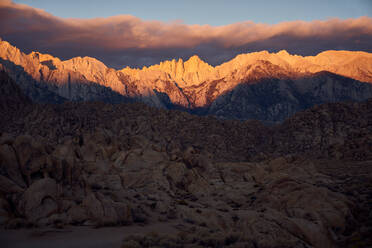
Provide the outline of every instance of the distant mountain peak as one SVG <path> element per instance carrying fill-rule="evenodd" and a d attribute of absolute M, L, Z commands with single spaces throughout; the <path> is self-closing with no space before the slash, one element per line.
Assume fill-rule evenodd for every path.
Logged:
<path fill-rule="evenodd" d="M 292 56 L 285 50 L 281 50 L 275 54 L 278 54 L 276 55 L 283 56 Z"/>
<path fill-rule="evenodd" d="M 187 61 L 200 63 L 200 62 L 204 62 L 205 61 L 201 60 L 199 56 L 195 54 L 196 55 L 192 55 Z"/>

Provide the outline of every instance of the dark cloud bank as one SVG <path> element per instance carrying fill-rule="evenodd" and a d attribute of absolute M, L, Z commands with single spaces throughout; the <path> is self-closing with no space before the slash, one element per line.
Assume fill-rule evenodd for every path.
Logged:
<path fill-rule="evenodd" d="M 68 19 L 56 17 L 42 10 L 25 5 L 16 4 L 6 0 L 0 0 L 0 37 L 16 46 L 25 52 L 38 51 L 66 59 L 77 56 L 88 56 L 95 57 L 111 67 L 120 68 L 127 66 L 139 67 L 157 63 L 162 60 L 181 57 L 186 59 L 193 54 L 197 54 L 206 61 L 213 65 L 223 62 L 233 57 L 237 54 L 263 50 L 276 51 L 284 49 L 293 54 L 308 55 L 314 55 L 325 50 L 356 50 L 372 52 L 372 18 L 366 17 L 345 20 L 335 19 L 307 22 L 303 21 L 285 22 L 273 25 L 244 22 L 223 26 L 216 27 L 207 25 L 188 25 L 180 23 L 167 23 L 155 21 L 144 21 L 131 15 L 123 15 L 106 18 L 86 19 Z"/>

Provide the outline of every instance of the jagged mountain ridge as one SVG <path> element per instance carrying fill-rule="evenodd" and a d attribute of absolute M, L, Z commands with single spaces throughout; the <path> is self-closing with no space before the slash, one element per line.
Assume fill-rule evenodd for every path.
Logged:
<path fill-rule="evenodd" d="M 326 51 L 314 56 L 303 57 L 296 55 L 291 55 L 284 51 L 276 53 L 269 53 L 265 51 L 239 55 L 234 59 L 215 67 L 207 64 L 197 56 L 193 56 L 187 61 L 180 60 L 164 61 L 157 65 L 135 69 L 127 67 L 121 70 L 109 68 L 96 59 L 88 57 L 78 57 L 63 61 L 50 55 L 33 52 L 27 55 L 5 41 L 0 41 L 0 62 L 6 67 L 9 74 L 34 101 L 48 101 L 29 94 L 29 81 L 34 80 L 33 85 L 39 85 L 48 91 L 68 100 L 79 101 L 99 100 L 109 102 L 119 102 L 128 101 L 127 97 L 142 101 L 152 106 L 167 108 L 179 107 L 196 112 L 204 114 L 213 114 L 223 118 L 256 119 L 267 121 L 281 121 L 298 111 L 319 103 L 347 100 L 358 101 L 372 97 L 372 86 L 361 82 L 372 83 L 372 54 L 364 52 L 336 51 Z M 250 94 L 246 94 L 246 88 L 259 82 L 264 90 L 253 98 L 274 99 L 279 94 L 280 101 L 273 101 L 270 106 L 262 105 L 259 101 L 253 102 Z M 344 76 L 341 81 L 337 78 L 330 73 Z M 240 95 L 234 99 L 244 99 L 240 102 L 234 101 L 232 95 Z M 327 70 L 330 74 L 316 74 Z M 312 88 L 321 88 L 321 91 L 312 91 Z M 314 87 L 307 87 L 311 83 Z M 24 71 L 25 76 L 20 71 Z"/>

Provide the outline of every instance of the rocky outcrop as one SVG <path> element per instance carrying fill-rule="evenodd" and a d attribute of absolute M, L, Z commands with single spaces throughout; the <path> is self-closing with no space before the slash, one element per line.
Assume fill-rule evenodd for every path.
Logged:
<path fill-rule="evenodd" d="M 280 122 L 297 112 L 318 104 L 348 100 L 362 101 L 372 97 L 371 54 L 363 52 L 335 51 L 327 51 L 314 56 L 303 57 L 289 54 L 285 51 L 270 54 L 266 51 L 239 55 L 230 61 L 214 67 L 207 64 L 195 55 L 186 61 L 180 60 L 164 61 L 159 64 L 140 69 L 126 68 L 119 70 L 106 67 L 102 62 L 90 57 L 79 57 L 64 61 L 47 54 L 33 52 L 27 55 L 5 41 L 0 41 L 0 63 L 4 66 L 11 77 L 17 82 L 28 97 L 37 102 L 62 102 L 67 99 L 74 101 L 102 101 L 112 103 L 129 102 L 129 99 L 141 101 L 151 106 L 170 109 L 176 108 L 203 115 L 215 115 L 221 118 L 246 119 L 258 119 L 269 123 Z"/>
<path fill-rule="evenodd" d="M 161 150 L 173 151 L 177 157 L 177 150 L 181 150 L 190 145 L 214 155 L 215 159 L 219 161 L 258 161 L 272 157 L 293 154 L 306 154 L 316 158 L 328 158 L 362 160 L 372 159 L 372 154 L 369 150 L 371 109 L 372 100 L 359 103 L 335 103 L 312 108 L 304 112 L 299 113 L 279 125 L 268 127 L 257 121 L 222 120 L 212 117 L 201 117 L 174 110 L 163 110 L 152 108 L 140 103 L 111 105 L 103 103 L 67 103 L 60 105 L 33 105 L 12 120 L 0 119 L 2 131 L 19 135 L 27 133 L 33 136 L 40 136 L 53 143 L 63 142 L 63 136 L 79 136 L 83 130 L 93 132 L 97 127 L 109 130 L 119 136 L 125 134 L 135 144 L 137 137 L 132 140 L 132 136 L 141 135 L 161 146 Z M 85 154 L 91 154 L 88 149 Z"/>
<path fill-rule="evenodd" d="M 260 162 L 216 162 L 205 153 L 199 151 L 191 146 L 185 149 L 168 151 L 160 145 L 140 135 L 126 139 L 124 134 L 119 137 L 109 130 L 98 129 L 94 132 L 84 133 L 77 139 L 73 137 L 66 137 L 63 143 L 52 145 L 35 137 L 31 139 L 24 136 L 10 138 L 1 148 L 10 147 L 17 158 L 30 154 L 35 154 L 25 163 L 16 159 L 6 160 L 1 153 L 0 200 L 5 203 L 0 212 L 2 216 L 2 224 L 9 228 L 24 226 L 39 226 L 90 225 L 97 226 L 143 224 L 162 222 L 179 223 L 177 229 L 186 233 L 194 233 L 183 240 L 165 240 L 161 242 L 190 243 L 196 242 L 202 245 L 210 242 L 222 245 L 235 244 L 268 247 L 337 247 L 356 235 L 360 235 L 358 229 L 358 215 L 354 214 L 359 205 L 335 187 L 336 181 L 318 169 L 318 161 L 291 156 L 281 157 Z M 3 170 L 6 165 L 16 169 L 20 179 L 16 180 Z M 141 244 L 142 240 L 138 237 L 131 241 Z M 235 237 L 232 241 L 226 241 L 229 234 Z M 155 240 L 153 246 L 160 244 Z M 191 235 L 200 235 L 196 239 Z M 20 139 L 24 146 L 19 146 Z"/>
<path fill-rule="evenodd" d="M 348 160 L 350 159 L 363 161 L 372 159 L 370 151 L 371 143 L 371 133 L 370 135 L 372 115 L 368 109 L 371 108 L 371 99 L 363 103 L 346 103 L 328 104 L 320 105 L 305 111 L 299 113 L 290 118 L 280 125 L 274 135 L 272 151 L 281 153 L 283 151 L 294 153 L 300 151 L 304 151 L 315 154 L 319 157 L 329 157 Z"/>
<path fill-rule="evenodd" d="M 372 100 L 359 103 L 337 103 L 321 105 L 295 115 L 281 124 L 268 127 L 256 121 L 221 120 L 214 117 L 201 117 L 178 111 L 153 108 L 140 103 L 110 104 L 100 102 L 80 103 L 69 102 L 57 105 L 27 103 L 27 111 L 15 111 L 11 106 L 21 106 L 27 102 L 9 79 L 2 85 L 15 94 L 11 105 L 2 105 L 8 113 L 17 112 L 17 118 L 0 119 L 0 228 L 37 227 L 51 227 L 62 228 L 67 225 L 103 226 L 165 223 L 181 233 L 176 237 L 165 237 L 156 234 L 125 238 L 123 247 L 183 246 L 242 247 L 310 247 L 371 246 L 370 233 L 371 229 L 370 198 L 372 191 L 370 162 L 372 158 L 371 141 Z"/>

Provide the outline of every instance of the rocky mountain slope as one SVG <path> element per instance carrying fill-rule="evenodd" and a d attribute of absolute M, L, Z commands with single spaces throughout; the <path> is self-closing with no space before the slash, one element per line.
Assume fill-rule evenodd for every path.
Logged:
<path fill-rule="evenodd" d="M 372 173 L 372 100 L 359 103 L 337 103 L 322 105 L 296 114 L 282 124 L 267 127 L 256 121 L 219 120 L 213 117 L 200 117 L 179 111 L 158 109 L 139 103 L 118 104 L 94 103 L 66 103 L 58 105 L 28 103 L 15 83 L 4 75 L 0 80 L 1 92 L 10 92 L 13 103 L 2 104 L 12 118 L 0 119 L 0 228 L 37 227 L 46 226 L 60 228 L 70 225 L 104 226 L 111 225 L 149 225 L 160 222 L 178 231 L 178 235 L 170 236 L 160 231 L 147 235 L 126 237 L 122 247 L 356 247 L 371 247 L 372 222 L 370 208 L 372 193 L 371 177 Z"/>
<path fill-rule="evenodd" d="M 28 97 L 25 96 L 22 91 L 19 87 L 8 75 L 4 70 L 1 64 L 0 66 L 0 93 L 1 97 L 0 102 L 0 119 L 4 121 L 0 122 L 3 124 L 12 122 L 13 118 L 17 118 L 20 114 L 21 117 L 24 109 L 31 104 L 31 102 Z M 5 128 L 4 126 L 0 128 Z"/>
<path fill-rule="evenodd" d="M 315 105 L 330 102 L 356 101 L 363 100 L 370 98 L 371 92 L 371 84 L 364 84 L 349 78 L 346 78 L 338 75 L 323 71 L 312 75 L 294 79 L 264 79 L 253 85 L 245 84 L 240 84 L 232 90 L 223 94 L 213 101 L 206 113 L 228 119 L 254 119 L 272 122 L 281 122 L 293 115 L 295 113 L 309 108 Z"/>
<path fill-rule="evenodd" d="M 285 50 L 277 53 L 259 52 L 240 55 L 230 61 L 215 67 L 209 65 L 195 55 L 186 61 L 180 60 L 164 61 L 159 64 L 139 69 L 126 68 L 119 70 L 106 67 L 103 63 L 93 58 L 79 57 L 64 61 L 47 54 L 33 52 L 27 55 L 5 41 L 0 41 L 0 62 L 6 69 L 9 74 L 32 100 L 40 102 L 62 102 L 67 99 L 74 101 L 93 101 L 97 100 L 112 103 L 126 102 L 130 99 L 144 102 L 152 106 L 171 109 L 176 108 L 203 115 L 215 115 L 222 118 L 245 119 L 257 119 L 269 122 L 280 122 L 297 112 L 317 104 L 347 100 L 362 101 L 372 97 L 372 59 L 372 55 L 364 52 L 334 51 L 327 51 L 314 56 L 305 57 L 288 54 Z"/>

